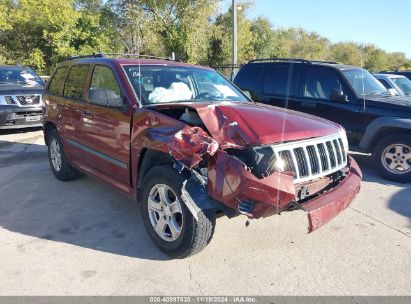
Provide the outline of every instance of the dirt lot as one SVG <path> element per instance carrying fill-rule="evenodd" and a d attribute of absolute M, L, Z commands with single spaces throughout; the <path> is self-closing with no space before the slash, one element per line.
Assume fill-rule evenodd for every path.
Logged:
<path fill-rule="evenodd" d="M 365 174 L 360 195 L 349 208 L 329 224 L 309 235 L 305 234 L 305 215 L 298 211 L 251 222 L 250 226 L 245 226 L 246 219 L 241 217 L 231 220 L 224 218 L 218 219 L 213 242 L 201 253 L 186 260 L 170 260 L 156 249 L 145 232 L 137 204 L 110 187 L 89 177 L 85 177 L 73 182 L 58 182 L 50 171 L 41 130 L 20 133 L 0 132 L 0 261 L 0 295 L 249 295 L 411 295 L 411 186 L 387 182 L 377 177 L 367 157 L 355 155 Z"/>

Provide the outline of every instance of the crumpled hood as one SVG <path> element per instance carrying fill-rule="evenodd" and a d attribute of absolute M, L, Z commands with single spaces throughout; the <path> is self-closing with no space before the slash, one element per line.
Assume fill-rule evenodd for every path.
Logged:
<path fill-rule="evenodd" d="M 260 104 L 246 103 L 194 104 L 192 103 L 188 106 L 195 108 L 207 129 L 215 140 L 217 141 L 222 149 L 243 147 L 247 145 L 260 145 L 277 143 L 331 135 L 338 133 L 341 127 L 337 124 L 321 118 L 298 112 Z"/>

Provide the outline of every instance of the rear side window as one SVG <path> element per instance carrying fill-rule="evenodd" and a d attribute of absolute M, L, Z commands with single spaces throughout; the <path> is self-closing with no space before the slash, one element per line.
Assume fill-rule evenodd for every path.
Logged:
<path fill-rule="evenodd" d="M 50 83 L 48 88 L 48 92 L 51 94 L 59 94 L 59 91 L 60 85 L 63 79 L 65 74 L 66 69 L 65 67 L 63 68 L 58 68 L 54 74 L 52 80 L 51 78 Z"/>
<path fill-rule="evenodd" d="M 257 93 L 259 86 L 260 81 L 264 68 L 263 66 L 247 66 L 243 68 L 235 79 L 235 83 L 240 89 L 248 91 L 251 93 Z"/>
<path fill-rule="evenodd" d="M 265 76 L 263 82 L 263 88 L 262 92 L 264 95 L 287 96 L 296 96 L 296 90 L 298 87 L 298 82 L 301 69 L 300 66 L 291 64 L 289 65 L 275 65 L 271 67 L 265 72 Z"/>
<path fill-rule="evenodd" d="M 329 99 L 332 90 L 342 90 L 342 85 L 338 76 L 337 73 L 330 69 L 320 68 L 310 68 L 307 72 L 305 81 L 303 89 L 303 96 L 306 97 L 320 99 Z"/>
<path fill-rule="evenodd" d="M 84 90 L 85 83 L 86 81 L 89 68 L 89 66 L 85 65 L 77 65 L 79 66 L 74 66 L 71 68 L 66 80 L 64 88 L 64 93 L 62 94 L 66 97 L 68 97 L 78 99 L 82 99 Z"/>

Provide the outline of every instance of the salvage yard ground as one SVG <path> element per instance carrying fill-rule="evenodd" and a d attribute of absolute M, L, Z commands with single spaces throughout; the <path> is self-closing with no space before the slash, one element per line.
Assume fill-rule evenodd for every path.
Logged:
<path fill-rule="evenodd" d="M 210 245 L 198 255 L 182 260 L 170 260 L 154 246 L 145 231 L 137 204 L 110 187 L 89 177 L 85 177 L 72 182 L 60 182 L 54 178 L 50 170 L 41 130 L 30 130 L 26 132 L 0 132 L 0 258 L 2 265 L 0 272 L 0 295 L 387 295 L 411 295 L 411 188 L 409 184 L 397 184 L 380 179 L 374 171 L 368 158 L 354 154 L 365 174 L 361 192 L 352 205 L 332 222 L 309 235 L 305 234 L 306 224 L 304 213 L 297 211 L 253 221 L 247 228 L 244 217 L 218 219 L 214 237 Z"/>

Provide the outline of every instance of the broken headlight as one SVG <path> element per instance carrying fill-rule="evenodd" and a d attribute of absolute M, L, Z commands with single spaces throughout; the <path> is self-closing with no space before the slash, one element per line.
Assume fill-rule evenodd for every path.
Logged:
<path fill-rule="evenodd" d="M 249 146 L 242 149 L 230 149 L 226 150 L 228 154 L 237 158 L 258 178 L 262 179 L 263 178 L 271 175 L 276 171 L 280 172 L 284 170 L 286 166 L 285 162 L 281 159 L 277 159 L 275 155 L 274 150 L 269 146 Z"/>

